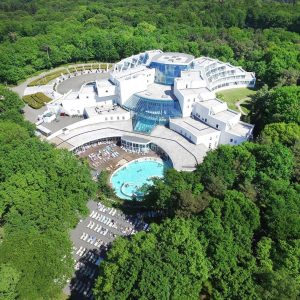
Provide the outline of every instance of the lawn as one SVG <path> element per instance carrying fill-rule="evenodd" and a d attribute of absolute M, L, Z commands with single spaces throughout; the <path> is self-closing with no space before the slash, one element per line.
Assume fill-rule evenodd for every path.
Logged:
<path fill-rule="evenodd" d="M 253 95 L 257 92 L 255 90 L 247 88 L 237 88 L 235 89 L 231 89 L 222 91 L 218 93 L 217 92 L 217 97 L 226 102 L 227 102 L 229 108 L 237 111 L 238 109 L 235 104 L 237 102 L 240 100 L 247 98 L 251 98 L 249 97 Z M 240 106 L 243 106 L 243 110 L 245 110 L 243 105 Z"/>
<path fill-rule="evenodd" d="M 90 63 L 92 64 L 87 64 L 83 66 L 81 65 L 80 65 L 76 67 L 65 67 L 64 69 L 60 69 L 54 72 L 51 72 L 44 76 L 36 79 L 29 83 L 28 86 L 32 86 L 45 85 L 47 84 L 54 79 L 59 77 L 62 74 L 66 74 L 71 73 L 76 71 L 91 70 L 97 69 L 99 68 L 99 63 Z M 102 63 L 100 66 L 101 69 L 106 69 L 106 64 Z M 109 64 L 109 69 L 112 65 L 113 64 Z"/>

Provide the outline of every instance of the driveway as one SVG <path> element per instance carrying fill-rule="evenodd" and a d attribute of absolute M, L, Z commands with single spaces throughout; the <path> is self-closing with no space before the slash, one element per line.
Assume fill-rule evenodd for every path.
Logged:
<path fill-rule="evenodd" d="M 110 78 L 108 73 L 89 73 L 91 74 L 86 74 L 80 75 L 67 79 L 66 79 L 59 84 L 58 84 L 57 88 L 57 92 L 61 94 L 65 94 L 66 93 L 72 89 L 73 92 L 79 91 L 82 85 L 87 82 L 98 80 L 106 78 Z"/>

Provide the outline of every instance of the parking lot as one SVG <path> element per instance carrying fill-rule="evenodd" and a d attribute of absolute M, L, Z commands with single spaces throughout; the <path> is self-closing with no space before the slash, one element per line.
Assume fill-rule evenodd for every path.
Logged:
<path fill-rule="evenodd" d="M 85 219 L 81 220 L 75 229 L 71 233 L 71 238 L 73 242 L 73 255 L 75 262 L 74 276 L 70 281 L 68 285 L 63 291 L 67 294 L 72 295 L 72 299 L 93 299 L 92 291 L 92 287 L 95 279 L 98 274 L 98 267 L 103 259 L 105 258 L 106 252 L 109 248 L 113 240 L 118 236 L 124 236 L 134 234 L 141 230 L 149 230 L 149 225 L 142 220 L 142 215 L 134 216 L 127 216 L 120 211 L 114 208 L 106 208 L 103 204 L 93 201 L 89 201 L 87 205 L 89 209 L 89 216 Z"/>

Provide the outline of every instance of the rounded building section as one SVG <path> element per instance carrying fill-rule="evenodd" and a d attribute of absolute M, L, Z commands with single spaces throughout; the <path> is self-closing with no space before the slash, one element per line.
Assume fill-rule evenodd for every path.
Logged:
<path fill-rule="evenodd" d="M 190 69 L 194 56 L 182 53 L 160 53 L 153 57 L 150 67 L 155 69 L 155 83 L 167 85 L 174 85 L 174 79 L 181 76 L 181 71 L 185 71 Z"/>

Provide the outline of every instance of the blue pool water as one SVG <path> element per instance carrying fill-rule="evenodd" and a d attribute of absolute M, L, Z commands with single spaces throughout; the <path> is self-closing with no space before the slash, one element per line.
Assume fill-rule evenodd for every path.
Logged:
<path fill-rule="evenodd" d="M 111 178 L 111 183 L 114 189 L 117 196 L 122 199 L 128 200 L 132 200 L 132 196 L 136 195 L 138 199 L 144 195 L 139 194 L 138 190 L 144 183 L 152 184 L 151 178 L 156 177 L 163 177 L 164 172 L 169 166 L 163 162 L 159 162 L 151 160 L 147 160 L 143 161 L 134 161 L 121 168 L 114 173 Z"/>

